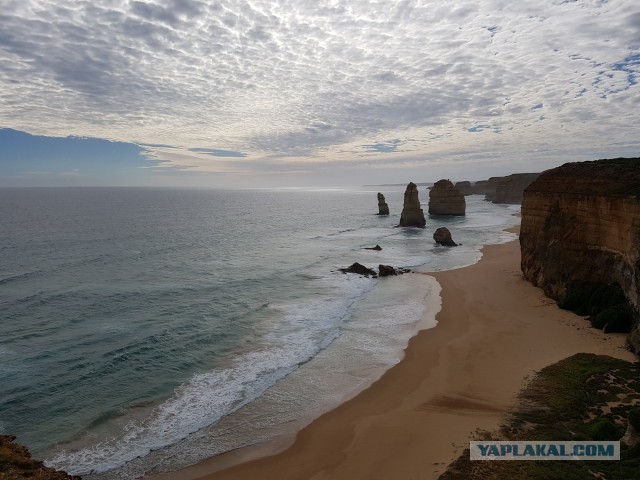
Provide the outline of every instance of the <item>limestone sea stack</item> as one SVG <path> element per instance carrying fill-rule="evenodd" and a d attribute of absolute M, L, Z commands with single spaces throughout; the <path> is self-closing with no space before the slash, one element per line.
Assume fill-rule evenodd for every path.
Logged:
<path fill-rule="evenodd" d="M 403 209 L 401 215 L 399 226 L 404 227 L 424 227 L 426 223 L 423 211 L 420 207 L 420 204 L 417 185 L 410 181 L 405 191 Z"/>
<path fill-rule="evenodd" d="M 379 212 L 378 215 L 389 215 L 389 208 L 382 193 L 378 193 L 377 195 Z"/>
<path fill-rule="evenodd" d="M 640 298 L 640 159 L 615 159 L 587 162 L 569 163 L 542 173 L 524 192 L 520 238 L 521 252 L 521 267 L 525 277 L 564 307 L 583 315 L 590 315 L 592 324 L 597 327 L 615 326 L 616 330 L 623 331 L 619 324 L 622 317 L 628 317 L 629 342 L 635 353 L 640 352 L 640 329 L 637 321 Z"/>
<path fill-rule="evenodd" d="M 449 180 L 442 179 L 435 183 L 429 192 L 429 209 L 428 211 L 430 215 L 454 215 L 458 216 L 465 215 L 466 205 L 464 196 L 459 190 L 454 187 L 453 183 Z"/>

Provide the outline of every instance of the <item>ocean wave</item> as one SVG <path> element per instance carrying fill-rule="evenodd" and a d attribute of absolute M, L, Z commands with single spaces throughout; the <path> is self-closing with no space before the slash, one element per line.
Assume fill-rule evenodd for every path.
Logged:
<path fill-rule="evenodd" d="M 310 354 L 305 351 L 304 340 L 295 351 L 285 348 L 252 352 L 239 356 L 230 368 L 196 375 L 187 383 L 177 389 L 174 395 L 155 409 L 150 417 L 141 422 L 132 422 L 127 425 L 123 434 L 90 447 L 75 451 L 62 452 L 47 461 L 48 465 L 66 470 L 73 474 L 83 475 L 102 472 L 119 466 L 137 457 L 145 455 L 154 450 L 170 445 L 203 428 L 210 425 L 258 397 L 270 386 L 288 373 L 297 365 L 309 359 Z"/>
<path fill-rule="evenodd" d="M 32 278 L 43 273 L 42 271 L 38 270 L 31 271 L 22 273 L 13 274 L 3 278 L 0 278 L 0 285 L 8 284 L 9 283 Z"/>

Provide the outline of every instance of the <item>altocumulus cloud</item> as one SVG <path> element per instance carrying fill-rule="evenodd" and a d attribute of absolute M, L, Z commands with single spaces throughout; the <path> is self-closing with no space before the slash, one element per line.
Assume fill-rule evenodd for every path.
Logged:
<path fill-rule="evenodd" d="M 545 163 L 568 159 L 638 153 L 640 42 L 640 6 L 636 0 L 607 0 L 520 2 L 504 0 L 401 0 L 223 0 L 211 2 L 178 0 L 128 1 L 4 0 L 0 15 L 0 126 L 42 135 L 96 137 L 144 145 L 156 168 L 229 173 L 312 171 L 331 162 L 335 166 L 373 165 L 377 168 L 425 164 L 434 159 L 473 164 L 474 151 L 481 165 L 490 157 Z"/>

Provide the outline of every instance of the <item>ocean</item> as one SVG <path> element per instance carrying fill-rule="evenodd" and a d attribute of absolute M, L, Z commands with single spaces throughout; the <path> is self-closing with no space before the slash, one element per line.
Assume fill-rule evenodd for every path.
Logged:
<path fill-rule="evenodd" d="M 490 204 L 478 196 L 468 196 L 466 217 L 428 219 L 426 229 L 396 228 L 402 207 L 403 187 L 382 186 L 345 189 L 261 189 L 227 190 L 133 188 L 58 188 L 0 189 L 0 434 L 14 434 L 48 465 L 93 479 L 117 479 L 175 470 L 221 452 L 261 442 L 290 433 L 371 383 L 400 359 L 408 341 L 418 330 L 433 327 L 440 304 L 439 286 L 433 277 L 414 273 L 376 280 L 337 271 L 357 261 L 373 268 L 382 263 L 423 272 L 451 269 L 478 262 L 482 245 L 505 242 L 515 237 L 502 229 L 518 224 L 518 207 Z M 451 248 L 436 246 L 431 236 L 438 226 L 447 226 L 460 246 Z M 384 193 L 392 214 L 376 216 L 378 191 Z M 420 198 L 426 213 L 428 190 L 420 186 Z M 365 250 L 379 244 L 383 251 Z"/>

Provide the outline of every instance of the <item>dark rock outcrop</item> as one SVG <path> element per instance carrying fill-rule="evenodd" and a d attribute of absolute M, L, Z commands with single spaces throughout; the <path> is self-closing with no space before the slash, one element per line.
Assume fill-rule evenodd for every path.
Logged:
<path fill-rule="evenodd" d="M 433 237 L 436 243 L 445 246 L 458 246 L 453 240 L 450 231 L 445 227 L 440 227 L 434 232 Z"/>
<path fill-rule="evenodd" d="M 66 473 L 46 466 L 40 461 L 33 459 L 27 448 L 15 442 L 16 437 L 12 436 L 0 435 L 0 478 L 10 480 L 30 479 L 31 480 L 81 480 L 80 476 L 71 476 Z"/>
<path fill-rule="evenodd" d="M 465 215 L 466 203 L 463 195 L 454 187 L 453 183 L 449 180 L 442 179 L 435 183 L 429 192 L 429 209 L 428 211 L 430 215 L 453 215 L 458 216 Z"/>
<path fill-rule="evenodd" d="M 379 212 L 378 215 L 389 215 L 389 208 L 382 193 L 378 193 L 377 195 Z"/>
<path fill-rule="evenodd" d="M 367 276 L 377 277 L 377 273 L 373 270 L 357 262 L 355 262 L 350 266 L 346 268 L 340 268 L 339 270 L 344 273 L 353 273 L 361 275 Z"/>
<path fill-rule="evenodd" d="M 502 177 L 491 177 L 488 181 L 486 187 L 485 200 L 498 204 L 521 204 L 524 191 L 541 173 L 520 173 Z"/>
<path fill-rule="evenodd" d="M 404 268 L 396 268 L 388 265 L 384 265 L 380 264 L 378 268 L 380 277 L 401 275 L 405 273 L 408 273 L 412 270 Z"/>
<path fill-rule="evenodd" d="M 460 181 L 455 183 L 455 189 L 457 189 L 463 196 L 467 196 L 473 194 L 473 188 L 470 181 Z"/>
<path fill-rule="evenodd" d="M 366 247 L 363 249 L 370 250 L 381 251 L 382 249 L 383 248 L 379 246 L 381 245 L 377 245 L 374 247 Z"/>
<path fill-rule="evenodd" d="M 391 266 L 387 265 L 384 265 L 380 264 L 379 267 L 379 275 L 380 277 L 389 276 L 394 276 L 398 274 L 395 268 Z"/>
<path fill-rule="evenodd" d="M 420 204 L 417 185 L 410 181 L 405 191 L 403 209 L 401 215 L 399 226 L 404 227 L 424 227 L 426 223 L 423 211 L 420 207 Z"/>
<path fill-rule="evenodd" d="M 542 173 L 524 192 L 520 238 L 522 271 L 527 279 L 544 290 L 546 295 L 559 301 L 560 305 L 575 311 L 587 304 L 589 315 L 600 317 L 600 328 L 610 325 L 612 321 L 619 321 L 620 315 L 630 309 L 630 344 L 636 352 L 640 352 L 640 328 L 637 321 L 640 301 L 640 159 L 616 159 L 589 162 L 569 163 Z M 613 297 L 624 297 L 620 302 Z"/>

